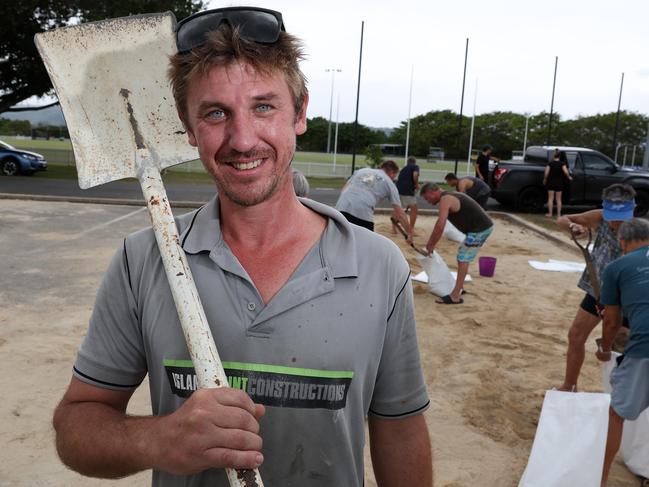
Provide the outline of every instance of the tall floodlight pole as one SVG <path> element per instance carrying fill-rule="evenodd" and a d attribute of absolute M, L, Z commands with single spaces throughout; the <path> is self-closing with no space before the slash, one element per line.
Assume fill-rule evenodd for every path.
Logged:
<path fill-rule="evenodd" d="M 473 111 L 471 124 L 470 137 L 468 151 L 467 163 L 466 172 L 467 176 L 470 172 L 472 147 L 474 131 L 475 122 L 476 106 L 478 86 L 478 79 L 476 76 L 476 81 L 475 85 L 474 96 Z"/>
<path fill-rule="evenodd" d="M 531 115 L 530 111 L 525 113 L 526 118 L 523 148 L 523 158 L 525 155 L 528 135 L 529 121 Z"/>
<path fill-rule="evenodd" d="M 555 63 L 554 76 L 552 94 L 551 104 L 551 108 L 549 120 L 548 133 L 546 144 L 548 147 L 551 143 L 552 126 L 553 116 L 553 109 L 555 93 L 556 79 L 557 70 L 558 62 L 558 56 L 555 56 Z"/>
<path fill-rule="evenodd" d="M 336 122 L 335 127 L 334 144 L 333 165 L 333 173 L 335 176 L 336 168 L 337 149 L 338 139 L 339 116 L 340 96 L 338 93 L 337 98 Z"/>
<path fill-rule="evenodd" d="M 411 114 L 411 110 L 412 94 L 413 82 L 414 66 L 415 65 L 411 66 L 410 89 L 409 98 L 408 113 L 407 126 L 405 147 L 404 164 L 407 164 L 407 160 L 409 151 L 410 124 Z"/>
<path fill-rule="evenodd" d="M 642 167 L 648 170 L 649 166 L 649 123 L 648 125 L 647 132 L 647 136 L 644 150 Z"/>
<path fill-rule="evenodd" d="M 458 159 L 457 155 L 460 149 L 460 141 L 462 124 L 463 108 L 464 97 L 465 89 L 466 73 L 468 54 L 469 38 L 467 38 L 466 41 L 465 58 L 464 67 L 462 88 L 461 103 L 460 112 L 458 118 L 458 131 L 456 139 L 456 154 L 454 170 L 456 175 L 458 171 Z"/>
<path fill-rule="evenodd" d="M 360 88 L 361 75 L 363 43 L 364 23 L 362 20 L 361 31 L 359 63 L 358 80 L 357 87 L 356 110 L 354 126 L 353 134 L 352 151 L 352 164 L 351 171 L 353 175 L 355 168 L 356 149 L 357 139 L 358 117 L 359 106 Z"/>
<path fill-rule="evenodd" d="M 621 80 L 619 95 L 617 112 L 616 115 L 614 132 L 613 141 L 613 151 L 615 155 L 615 162 L 617 162 L 617 141 L 619 125 L 620 112 L 622 95 L 624 79 L 624 73 L 622 73 Z"/>
<path fill-rule="evenodd" d="M 327 153 L 330 153 L 331 127 L 332 125 L 332 112 L 333 104 L 334 86 L 335 72 L 341 72 L 342 70 L 338 68 L 327 68 L 324 72 L 331 72 L 331 85 L 330 104 L 329 119 L 328 128 L 327 149 Z"/>

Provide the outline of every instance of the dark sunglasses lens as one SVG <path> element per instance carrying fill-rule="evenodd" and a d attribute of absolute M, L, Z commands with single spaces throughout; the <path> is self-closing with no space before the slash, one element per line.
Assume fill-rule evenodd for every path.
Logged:
<path fill-rule="evenodd" d="M 179 26 L 177 33 L 177 47 L 180 52 L 188 51 L 204 43 L 208 34 L 216 29 L 225 20 L 233 27 L 238 27 L 243 38 L 262 43 L 273 43 L 278 40 L 281 28 L 281 22 L 276 16 L 268 12 L 245 10 L 238 11 L 234 10 L 201 15 Z"/>
<path fill-rule="evenodd" d="M 208 34 L 219 26 L 224 16 L 222 12 L 217 12 L 209 14 L 203 15 L 190 20 L 180 26 L 177 32 L 177 47 L 180 52 L 188 51 L 197 46 L 205 42 Z"/>
<path fill-rule="evenodd" d="M 251 40 L 262 43 L 272 43 L 278 40 L 281 26 L 277 18 L 271 13 L 256 11 L 237 11 L 233 12 L 229 12 L 228 19 L 233 27 L 238 26 L 242 37 Z"/>

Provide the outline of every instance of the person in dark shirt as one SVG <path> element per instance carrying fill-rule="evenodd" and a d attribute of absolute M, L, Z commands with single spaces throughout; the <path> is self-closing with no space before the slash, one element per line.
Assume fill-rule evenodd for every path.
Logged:
<path fill-rule="evenodd" d="M 458 268 L 455 286 L 449 295 L 444 296 L 436 302 L 440 304 L 460 304 L 464 302 L 461 296 L 463 286 L 470 264 L 493 231 L 493 222 L 486 212 L 471 198 L 465 194 L 457 192 L 444 192 L 436 185 L 432 183 L 425 183 L 422 187 L 420 194 L 428 203 L 435 205 L 439 203 L 439 212 L 437 221 L 426 246 L 426 250 L 431 254 L 442 235 L 447 219 L 467 236 L 458 249 L 457 260 Z"/>
<path fill-rule="evenodd" d="M 468 176 L 460 179 L 453 173 L 449 173 L 445 176 L 445 180 L 449 186 L 453 187 L 457 191 L 466 194 L 475 200 L 485 210 L 491 190 L 488 184 L 476 177 Z"/>
<path fill-rule="evenodd" d="M 414 228 L 417 217 L 418 209 L 416 196 L 416 192 L 419 188 L 419 179 L 420 169 L 416 162 L 415 156 L 408 156 L 406 167 L 403 167 L 399 173 L 396 183 L 397 188 L 400 196 L 401 206 L 409 215 L 410 228 L 414 233 Z"/>
<path fill-rule="evenodd" d="M 565 153 L 562 154 L 559 149 L 555 149 L 552 160 L 545 167 L 543 183 L 548 192 L 548 198 L 547 202 L 548 210 L 547 217 L 552 217 L 553 213 L 553 200 L 556 200 L 557 217 L 561 217 L 562 201 L 562 194 L 566 181 L 573 181 L 568 168 L 567 160 L 565 158 Z"/>
<path fill-rule="evenodd" d="M 488 184 L 489 182 L 489 161 L 493 160 L 500 163 L 500 159 L 492 156 L 493 147 L 488 144 L 483 147 L 483 151 L 479 154 L 475 164 L 476 173 L 475 175 L 480 179 Z"/>

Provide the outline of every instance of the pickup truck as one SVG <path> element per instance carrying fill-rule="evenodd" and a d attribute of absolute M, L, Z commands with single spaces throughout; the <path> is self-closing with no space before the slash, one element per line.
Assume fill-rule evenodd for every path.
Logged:
<path fill-rule="evenodd" d="M 631 185 L 636 191 L 636 216 L 645 216 L 649 210 L 649 171 L 633 168 L 621 167 L 605 155 L 592 149 L 560 146 L 560 150 L 565 153 L 573 179 L 561 196 L 565 205 L 601 205 L 602 190 L 613 183 L 622 183 Z M 503 205 L 512 206 L 521 211 L 530 212 L 541 212 L 547 200 L 547 192 L 543 185 L 543 176 L 546 165 L 552 157 L 555 147 L 543 146 L 532 146 L 527 149 L 523 162 L 504 161 L 495 164 L 491 175 L 492 197 Z"/>

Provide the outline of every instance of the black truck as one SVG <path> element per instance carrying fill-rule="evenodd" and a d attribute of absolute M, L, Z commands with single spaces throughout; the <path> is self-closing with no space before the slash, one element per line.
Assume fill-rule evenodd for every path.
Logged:
<path fill-rule="evenodd" d="M 565 154 L 573 179 L 563 192 L 562 200 L 565 205 L 588 205 L 597 206 L 601 205 L 602 189 L 614 183 L 622 183 L 630 185 L 637 191 L 635 216 L 645 216 L 649 210 L 649 171 L 636 168 L 621 167 L 605 155 L 592 149 L 560 146 L 559 149 Z M 555 146 L 532 146 L 527 149 L 523 162 L 504 161 L 495 164 L 491 173 L 492 197 L 502 204 L 526 212 L 541 212 L 547 200 L 547 192 L 542 184 L 545 167 L 552 158 Z"/>

